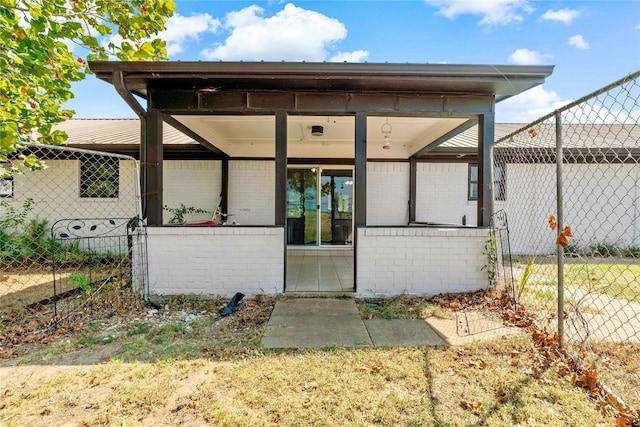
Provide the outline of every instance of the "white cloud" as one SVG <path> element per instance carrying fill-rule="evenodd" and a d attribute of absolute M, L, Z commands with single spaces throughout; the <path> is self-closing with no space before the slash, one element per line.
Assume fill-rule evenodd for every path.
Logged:
<path fill-rule="evenodd" d="M 167 20 L 166 29 L 157 36 L 167 42 L 167 53 L 170 55 L 182 52 L 184 49 L 184 44 L 189 40 L 198 40 L 203 33 L 215 33 L 221 25 L 220 21 L 213 18 L 207 13 L 195 14 L 189 17 L 176 14 Z"/>
<path fill-rule="evenodd" d="M 357 50 L 352 52 L 339 52 L 331 57 L 330 62 L 362 62 L 366 60 L 369 56 L 370 52 L 363 50 Z"/>
<path fill-rule="evenodd" d="M 221 25 L 219 21 L 208 14 L 194 14 L 190 17 L 183 16 L 176 13 L 176 14 L 167 20 L 166 29 L 153 38 L 160 38 L 166 41 L 167 54 L 170 56 L 179 53 L 183 51 L 186 43 L 190 40 L 197 40 L 205 33 L 215 33 Z M 101 43 L 105 48 L 110 42 L 118 46 L 125 40 L 117 33 L 102 39 Z M 116 59 L 111 56 L 111 60 Z"/>
<path fill-rule="evenodd" d="M 263 17 L 264 9 L 258 6 L 253 5 L 239 11 L 229 13 L 226 17 L 225 28 L 230 29 L 231 33 L 224 43 L 202 52 L 204 58 L 212 60 L 254 60 L 277 61 L 281 60 L 290 61 L 325 61 L 330 56 L 328 52 L 333 44 L 346 38 L 347 30 L 341 22 L 317 12 L 303 9 L 288 3 L 282 10 L 271 17 Z M 363 57 L 357 51 L 350 54 L 354 57 Z"/>
<path fill-rule="evenodd" d="M 529 50 L 524 48 L 522 49 L 517 49 L 509 58 L 509 62 L 518 65 L 538 65 L 542 64 L 547 60 L 552 58 L 552 55 Z"/>
<path fill-rule="evenodd" d="M 523 123 L 528 123 L 533 121 L 554 111 L 571 102 L 571 100 L 561 100 L 560 96 L 555 92 L 545 90 L 543 86 L 537 86 L 531 89 L 497 104 L 496 111 L 496 122 Z"/>
<path fill-rule="evenodd" d="M 449 0 L 425 0 L 425 3 L 439 8 L 438 13 L 452 20 L 460 15 L 467 14 L 478 15 L 482 17 L 478 25 L 489 27 L 523 22 L 524 18 L 523 14 L 531 13 L 534 10 L 529 5 L 527 0 L 477 0 L 471 1 Z"/>
<path fill-rule="evenodd" d="M 568 9 L 561 9 L 559 10 L 549 10 L 542 15 L 542 20 L 547 20 L 558 21 L 568 25 L 572 23 L 572 21 L 580 15 L 580 11 L 576 10 Z"/>
<path fill-rule="evenodd" d="M 589 49 L 590 47 L 589 43 L 585 40 L 584 39 L 582 35 L 578 34 L 573 36 L 569 38 L 568 43 L 571 46 L 581 49 Z"/>

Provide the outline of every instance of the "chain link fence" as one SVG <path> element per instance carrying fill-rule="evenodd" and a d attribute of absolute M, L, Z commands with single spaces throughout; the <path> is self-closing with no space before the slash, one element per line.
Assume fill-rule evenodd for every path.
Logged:
<path fill-rule="evenodd" d="M 524 127 L 496 142 L 492 148 L 494 179 L 496 173 L 502 174 L 504 188 L 493 188 L 495 211 L 503 211 L 508 218 L 510 253 L 500 260 L 509 268 L 498 270 L 497 283 L 510 289 L 516 304 L 521 304 L 541 322 L 557 330 L 561 343 L 575 362 L 589 368 L 596 367 L 602 379 L 634 408 L 640 406 L 640 371 L 630 374 L 621 367 L 636 359 L 640 346 L 640 71 L 610 85 Z"/>
<path fill-rule="evenodd" d="M 121 298 L 140 298 L 140 293 L 144 291 L 145 269 L 144 228 L 138 219 L 140 215 L 139 173 L 136 161 L 132 157 L 86 150 L 33 144 L 26 146 L 13 156 L 13 161 L 32 154 L 46 163 L 46 169 L 39 171 L 28 171 L 0 181 L 0 328 L 6 331 L 12 327 L 23 333 L 34 333 L 82 316 L 93 310 L 110 311 Z M 0 350 L 9 343 L 0 341 Z"/>

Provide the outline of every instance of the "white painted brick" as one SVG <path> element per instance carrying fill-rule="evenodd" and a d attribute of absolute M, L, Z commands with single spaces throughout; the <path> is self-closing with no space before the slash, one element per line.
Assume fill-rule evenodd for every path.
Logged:
<path fill-rule="evenodd" d="M 485 256 L 481 253 L 483 247 L 477 243 L 488 237 L 488 230 L 475 231 L 480 237 L 472 238 L 466 237 L 466 229 L 425 229 L 426 237 L 405 237 L 401 229 L 394 228 L 387 232 L 377 229 L 374 237 L 365 232 L 359 235 L 357 255 L 358 296 L 393 295 L 404 293 L 420 295 L 433 295 L 454 290 L 459 291 L 469 291 L 479 289 L 486 285 L 486 274 L 480 273 L 480 269 L 485 262 Z M 376 256 L 381 252 L 389 254 L 395 252 L 394 256 L 382 257 Z M 421 247 L 415 247 L 415 240 L 421 242 Z M 360 280 L 366 278 L 366 284 Z M 371 250 L 372 246 L 378 250 Z"/>
<path fill-rule="evenodd" d="M 229 297 L 239 291 L 251 296 L 260 293 L 279 293 L 283 291 L 284 271 L 283 228 L 271 228 L 267 234 L 258 228 L 229 227 L 183 228 L 184 234 L 180 235 L 165 231 L 175 229 L 171 227 L 149 227 L 148 232 L 148 243 L 150 292 L 155 294 L 194 293 Z"/>
<path fill-rule="evenodd" d="M 229 162 L 229 213 L 234 215 L 231 219 L 243 225 L 273 225 L 275 221 L 275 161 L 267 161 L 235 160 Z"/>
<path fill-rule="evenodd" d="M 367 225 L 404 225 L 408 224 L 409 178 L 409 164 L 405 162 L 367 162 Z"/>

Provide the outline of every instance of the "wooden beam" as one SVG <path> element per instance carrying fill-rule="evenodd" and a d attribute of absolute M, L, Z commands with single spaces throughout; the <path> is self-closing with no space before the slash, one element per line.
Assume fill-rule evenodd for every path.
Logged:
<path fill-rule="evenodd" d="M 154 109 L 149 109 L 146 114 L 146 124 L 143 154 L 142 165 L 146 178 L 146 188 L 143 189 L 143 200 L 145 200 L 147 225 L 161 225 L 163 222 L 163 178 L 163 123 L 162 113 Z"/>
<path fill-rule="evenodd" d="M 162 111 L 166 114 L 206 114 L 210 113 L 221 114 L 272 114 L 278 110 L 286 110 L 289 114 L 296 113 L 326 115 L 352 114 L 358 111 L 366 111 L 370 114 L 390 114 L 414 116 L 453 118 L 462 118 L 481 113 L 492 111 L 493 99 L 491 95 L 473 94 L 442 94 L 416 93 L 409 95 L 405 93 L 356 93 L 348 92 L 320 93 L 292 91 L 235 91 L 154 89 L 151 98 L 151 106 Z"/>
<path fill-rule="evenodd" d="M 366 208 L 366 200 L 367 176 L 366 172 L 367 166 L 367 112 L 358 112 L 355 116 L 355 178 L 354 182 L 355 190 L 355 227 L 366 226 L 366 219 L 367 215 Z"/>
<path fill-rule="evenodd" d="M 275 115 L 276 126 L 275 145 L 275 223 L 276 226 L 286 226 L 286 203 L 287 181 L 287 115 L 286 111 L 278 111 Z"/>
<path fill-rule="evenodd" d="M 490 149 L 491 145 L 494 141 L 494 134 L 495 116 L 492 112 L 491 114 L 484 114 L 479 116 L 478 125 L 478 185 L 477 214 L 477 225 L 480 227 L 488 227 L 490 224 L 490 218 L 493 213 L 491 208 L 492 204 L 491 195 L 491 164 Z"/>
<path fill-rule="evenodd" d="M 433 141 L 415 153 L 410 157 L 415 158 L 420 157 L 429 153 L 430 151 L 446 142 L 457 135 L 474 126 L 478 123 L 477 118 L 470 118 L 468 121 L 448 132 L 442 136 Z"/>
<path fill-rule="evenodd" d="M 222 158 L 228 157 L 228 155 L 201 136 L 189 128 L 173 117 L 165 114 L 163 117 L 164 121 L 174 127 L 175 129 L 192 138 L 199 143 L 204 147 L 210 151 L 218 155 Z"/>
<path fill-rule="evenodd" d="M 417 188 L 417 161 L 414 157 L 410 158 L 410 163 L 409 196 L 409 223 L 416 222 L 416 210 Z"/>

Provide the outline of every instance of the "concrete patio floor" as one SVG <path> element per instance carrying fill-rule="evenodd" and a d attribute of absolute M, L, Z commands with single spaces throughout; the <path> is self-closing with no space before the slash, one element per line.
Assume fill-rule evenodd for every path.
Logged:
<path fill-rule="evenodd" d="M 293 298 L 278 301 L 272 313 L 262 340 L 262 347 L 267 349 L 290 348 L 360 347 L 425 346 L 438 346 L 459 345 L 478 340 L 491 339 L 501 336 L 522 333 L 518 328 L 508 328 L 497 324 L 478 334 L 461 334 L 456 319 L 434 319 L 390 320 L 380 319 L 362 320 L 354 299 L 324 298 Z"/>

